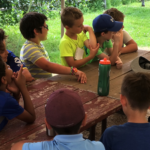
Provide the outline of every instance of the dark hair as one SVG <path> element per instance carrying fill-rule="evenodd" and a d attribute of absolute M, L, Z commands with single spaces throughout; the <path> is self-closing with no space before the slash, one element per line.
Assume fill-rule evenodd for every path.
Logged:
<path fill-rule="evenodd" d="M 73 7 L 68 7 L 64 8 L 64 9 L 61 14 L 61 18 L 62 24 L 65 26 L 63 27 L 67 26 L 72 27 L 74 24 L 74 20 L 80 19 L 83 15 L 81 11 L 77 8 Z"/>
<path fill-rule="evenodd" d="M 6 67 L 5 69 L 5 63 L 1 57 L 0 55 L 0 86 L 2 83 L 1 84 L 1 79 L 4 75 L 5 77 L 5 71 Z"/>
<path fill-rule="evenodd" d="M 4 42 L 0 40 L 0 54 L 1 54 L 5 51 L 5 47 L 3 43 Z"/>
<path fill-rule="evenodd" d="M 148 73 L 131 73 L 127 75 L 126 75 L 123 81 L 121 89 L 121 94 L 125 96 L 128 100 L 130 105 L 133 110 L 137 109 L 141 111 L 148 109 L 148 108 L 150 105 L 150 74 Z"/>
<path fill-rule="evenodd" d="M 67 135 L 73 134 L 77 134 L 79 130 L 83 120 L 81 121 L 75 125 L 70 127 L 60 128 L 52 126 L 51 126 L 57 133 L 61 135 L 66 134 L 64 135 L 68 134 Z"/>
<path fill-rule="evenodd" d="M 101 32 L 94 32 L 94 33 L 96 37 L 96 38 L 100 37 L 102 32 L 107 33 L 108 33 L 108 30 L 105 30 Z"/>
<path fill-rule="evenodd" d="M 40 33 L 42 33 L 42 28 L 41 28 L 44 24 L 44 23 L 47 19 L 47 17 L 43 14 L 35 12 L 30 12 L 26 14 L 25 14 L 21 20 L 20 23 L 20 30 L 24 38 L 29 40 L 31 38 L 35 38 L 34 29 L 35 29 Z"/>
<path fill-rule="evenodd" d="M 102 14 L 107 14 L 113 17 L 115 21 L 120 21 L 124 20 L 125 15 L 120 11 L 118 9 L 114 8 L 111 8 L 107 10 Z"/>
<path fill-rule="evenodd" d="M 6 39 L 8 37 L 5 35 L 5 31 L 4 30 L 0 28 L 0 41 L 2 41 Z"/>

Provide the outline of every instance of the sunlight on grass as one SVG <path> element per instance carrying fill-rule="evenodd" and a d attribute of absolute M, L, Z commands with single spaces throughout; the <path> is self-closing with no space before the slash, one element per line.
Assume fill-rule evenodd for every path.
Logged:
<path fill-rule="evenodd" d="M 133 3 L 128 5 L 123 5 L 116 7 L 118 9 L 124 13 L 126 17 L 125 18 L 124 22 L 125 30 L 129 32 L 129 33 L 132 37 L 137 43 L 139 47 L 150 47 L 150 20 L 149 16 L 150 12 L 150 2 L 146 0 L 145 5 L 145 7 L 141 7 L 141 2 L 137 3 Z M 59 48 L 59 44 L 61 37 L 61 24 L 60 15 L 58 18 L 54 19 L 49 19 L 47 22 L 48 26 L 49 24 L 49 29 L 48 38 L 46 41 L 42 42 L 44 45 L 49 54 L 50 58 L 52 62 L 60 63 Z M 8 36 L 7 45 L 7 49 L 11 50 L 15 52 L 15 54 L 19 56 L 20 50 L 25 40 L 22 36 L 19 30 L 19 25 L 14 25 L 16 26 L 4 26 L 3 28 Z M 99 11 L 99 12 L 88 13 L 84 14 L 84 24 L 86 24 L 92 26 L 92 22 L 95 17 L 100 14 L 104 12 L 103 11 Z"/>

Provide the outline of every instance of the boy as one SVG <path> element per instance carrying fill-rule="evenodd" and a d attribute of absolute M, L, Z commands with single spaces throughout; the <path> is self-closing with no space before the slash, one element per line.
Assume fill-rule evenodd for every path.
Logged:
<path fill-rule="evenodd" d="M 150 137 L 150 124 L 146 119 L 147 110 L 150 105 L 150 77 L 149 73 L 131 73 L 126 76 L 125 77 L 122 84 L 121 91 L 120 102 L 121 102 L 124 113 L 127 117 L 128 122 L 122 125 L 117 126 L 113 126 L 109 128 L 106 129 L 102 136 L 100 140 L 104 145 L 106 149 L 107 150 L 146 150 L 150 149 L 150 141 L 149 143 Z"/>
<path fill-rule="evenodd" d="M 14 55 L 14 53 L 8 50 L 6 50 L 6 41 L 7 35 L 6 37 L 5 33 L 3 29 L 0 29 L 0 56 L 2 57 L 3 61 L 7 63 L 13 71 L 14 72 L 16 72 L 20 70 L 20 67 L 22 63 L 23 65 L 23 74 L 25 77 L 27 82 L 30 82 L 34 80 L 34 79 L 31 75 L 29 71 L 17 56 Z"/>
<path fill-rule="evenodd" d="M 121 54 L 128 53 L 137 51 L 138 49 L 137 43 L 136 43 L 128 33 L 127 31 L 126 31 L 122 28 L 120 31 L 121 35 L 119 47 L 119 52 L 118 50 L 119 54 Z M 120 11 L 115 8 L 111 8 L 107 10 L 103 13 L 106 14 L 107 14 L 113 17 L 115 21 L 125 22 L 124 21 L 124 19 L 125 15 Z M 124 44 L 126 45 L 124 48 Z"/>
<path fill-rule="evenodd" d="M 78 76 L 78 82 L 80 79 L 81 83 L 85 83 L 87 79 L 85 74 L 75 68 L 71 67 L 65 67 L 58 64 L 52 63 L 51 63 L 47 52 L 44 48 L 44 47 L 41 43 L 41 41 L 43 41 L 47 39 L 48 30 L 48 26 L 46 23 L 47 17 L 43 14 L 35 12 L 30 12 L 26 14 L 25 14 L 20 23 L 20 30 L 25 39 L 27 39 L 27 40 L 22 47 L 20 54 L 20 59 L 24 62 L 26 66 L 29 70 L 34 78 L 47 78 L 51 77 L 51 73 L 66 74 L 70 74 Z"/>
<path fill-rule="evenodd" d="M 94 31 L 97 41 L 100 45 L 100 51 L 99 56 L 98 54 L 99 59 L 103 59 L 105 57 L 111 61 L 111 65 L 115 65 L 116 63 L 116 65 L 119 70 L 122 66 L 122 62 L 120 58 L 118 56 L 118 52 L 120 40 L 120 33 L 118 31 L 122 28 L 123 24 L 122 22 L 115 21 L 112 17 L 106 14 L 104 14 L 97 16 L 93 21 L 93 27 Z M 108 56 L 103 52 L 106 50 L 107 50 L 109 54 L 109 56 Z M 113 38 L 114 40 L 114 44 L 112 45 L 111 39 Z"/>
<path fill-rule="evenodd" d="M 57 134 L 52 141 L 46 141 L 34 143 L 30 143 L 33 141 L 27 143 L 24 141 L 17 143 L 13 145 L 11 150 L 37 150 L 35 149 L 42 150 L 70 150 L 68 149 L 75 150 L 79 150 L 77 149 L 84 150 L 105 150 L 105 149 L 101 142 L 86 140 L 82 137 L 83 135 L 78 133 L 80 132 L 79 131 L 81 124 L 85 124 L 86 120 L 86 116 L 80 96 L 75 92 L 67 89 L 59 89 L 50 95 L 50 96 L 45 109 L 46 121 L 47 127 L 49 128 L 53 128 Z"/>
<path fill-rule="evenodd" d="M 66 30 L 66 32 L 60 42 L 59 48 L 60 50 L 61 60 L 61 64 L 65 66 L 70 66 L 79 67 L 85 64 L 89 61 L 94 58 L 97 52 L 98 48 L 96 40 L 92 27 L 85 25 L 83 25 L 83 21 L 84 21 L 82 12 L 77 8 L 73 7 L 67 7 L 62 11 L 61 18 L 62 23 Z M 86 57 L 86 53 L 84 47 L 84 45 L 91 50 L 89 56 Z M 84 32 L 87 32 L 85 31 L 89 32 L 89 40 Z"/>
<path fill-rule="evenodd" d="M 0 58 L 0 130 L 2 130 L 9 120 L 10 120 L 16 117 L 16 118 L 26 122 L 29 123 L 33 123 L 35 119 L 35 114 L 32 102 L 31 101 L 29 94 L 26 87 L 26 81 L 23 75 L 22 74 L 23 67 L 21 65 L 17 78 L 13 73 L 13 72 L 9 66 L 2 60 L 1 55 Z M 21 92 L 24 102 L 24 110 L 19 104 L 20 92 Z M 14 81 L 20 91 L 17 90 L 17 89 L 10 86 L 9 85 L 10 83 Z M 13 93 L 13 97 L 8 93 L 6 93 L 6 89 Z"/>

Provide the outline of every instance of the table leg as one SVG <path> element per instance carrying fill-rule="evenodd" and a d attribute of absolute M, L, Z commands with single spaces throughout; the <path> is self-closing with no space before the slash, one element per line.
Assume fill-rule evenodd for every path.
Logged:
<path fill-rule="evenodd" d="M 90 129 L 90 133 L 88 139 L 92 140 L 90 141 L 95 140 L 95 129 L 96 125 L 93 125 Z"/>
<path fill-rule="evenodd" d="M 106 118 L 102 120 L 102 134 L 105 130 L 107 125 L 107 118 Z"/>

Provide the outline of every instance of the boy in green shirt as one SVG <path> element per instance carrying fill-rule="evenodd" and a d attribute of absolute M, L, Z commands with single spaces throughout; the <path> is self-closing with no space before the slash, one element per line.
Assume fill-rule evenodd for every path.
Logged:
<path fill-rule="evenodd" d="M 118 54 L 120 39 L 120 32 L 117 32 L 123 27 L 123 23 L 121 22 L 115 21 L 111 16 L 106 14 L 104 14 L 97 16 L 93 21 L 93 27 L 94 31 L 97 41 L 100 45 L 100 49 L 101 51 L 98 56 L 100 58 L 98 59 L 103 59 L 105 57 L 111 61 L 111 65 L 115 65 L 116 63 L 116 66 L 119 70 L 122 66 L 122 62 L 120 58 L 119 59 Z M 104 53 L 105 50 L 107 50 L 109 54 L 109 56 Z M 112 44 L 111 40 L 113 37 L 114 43 Z"/>

